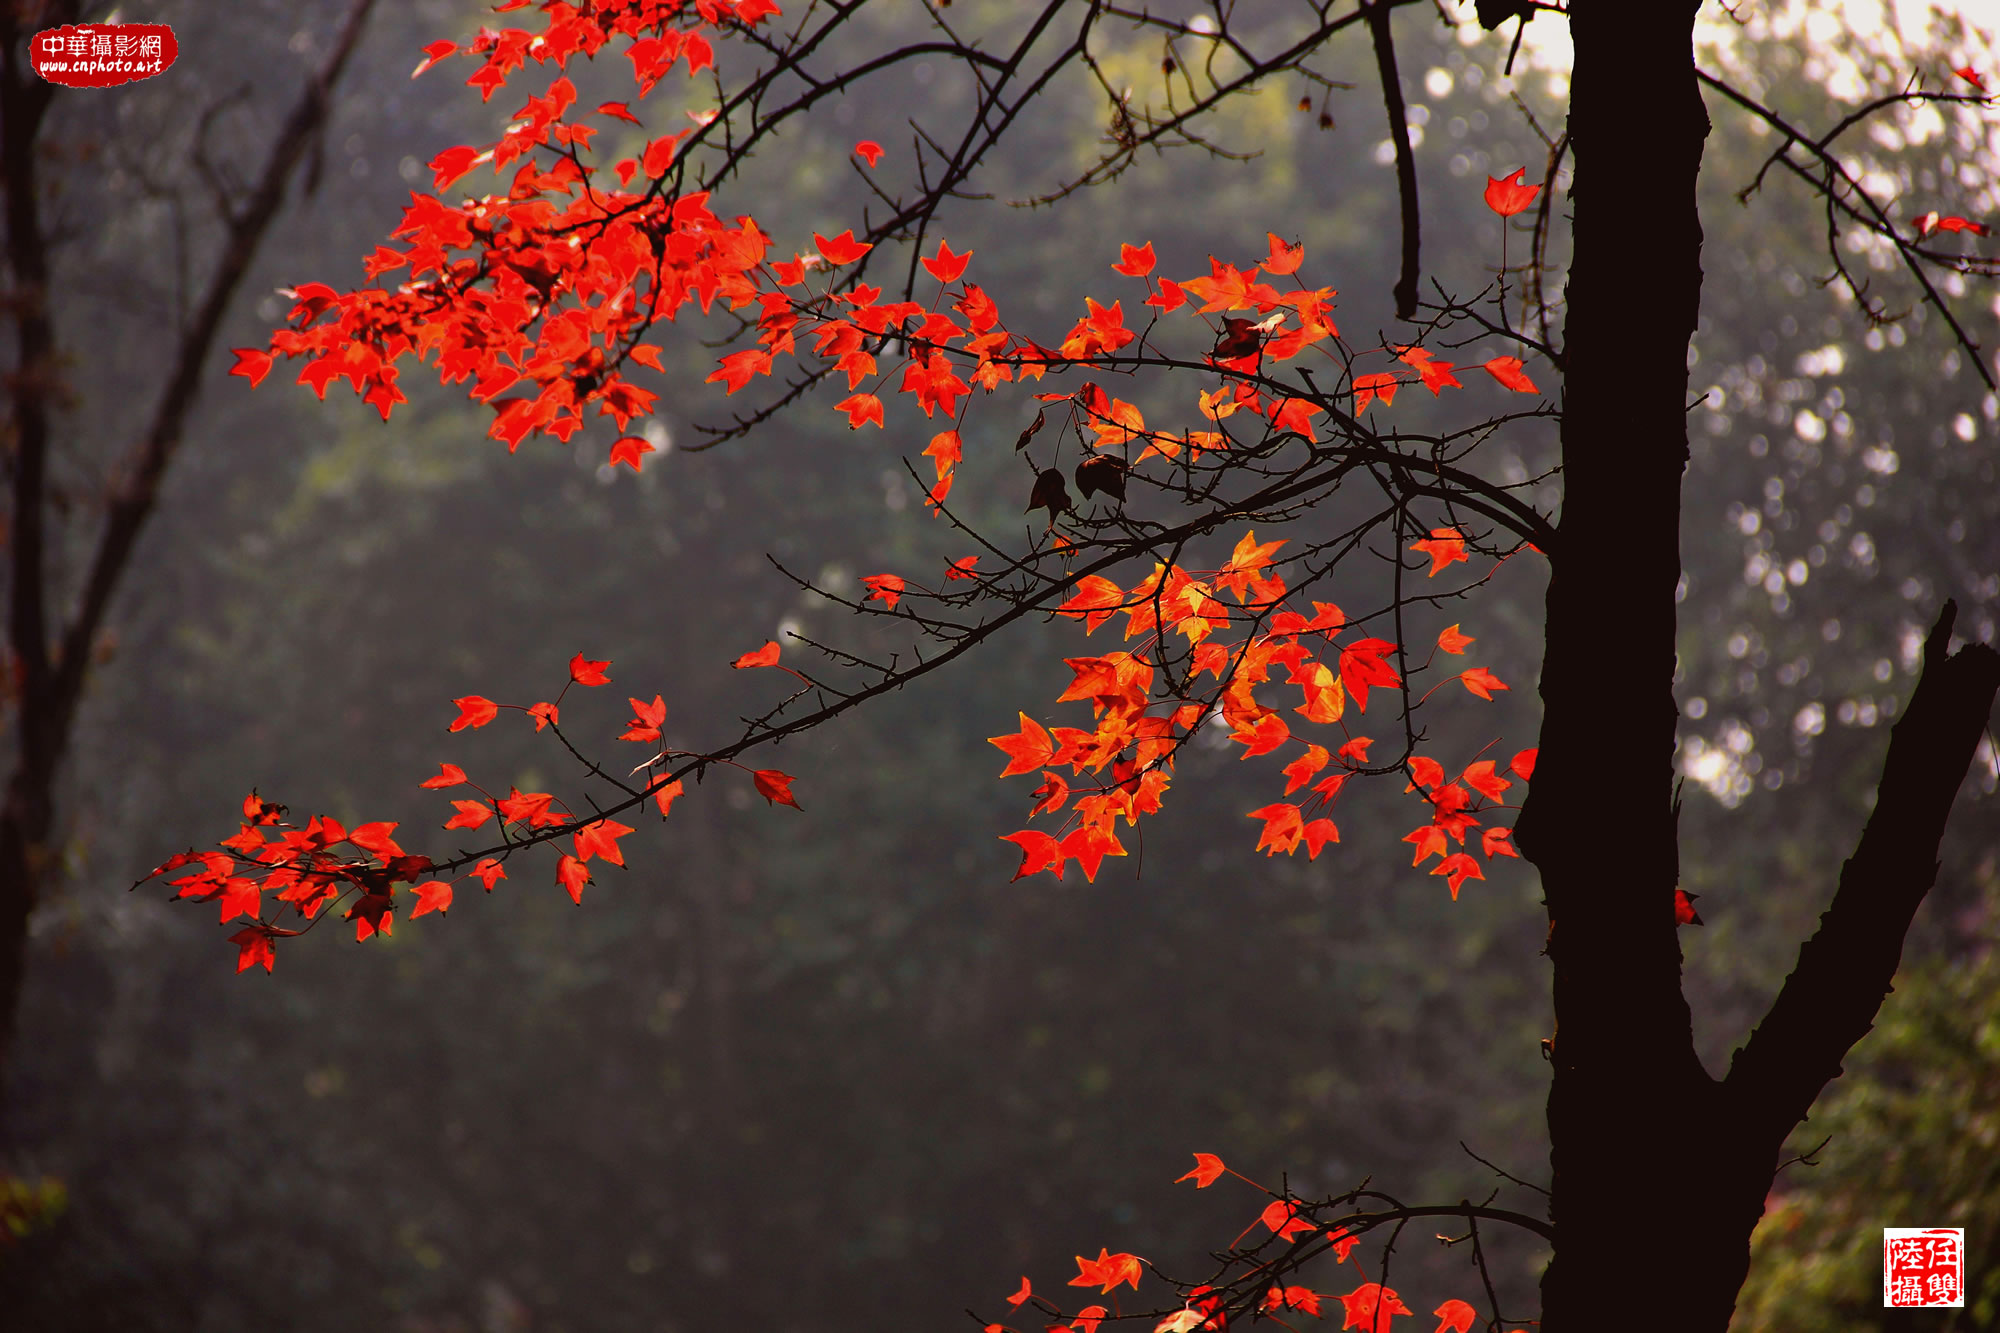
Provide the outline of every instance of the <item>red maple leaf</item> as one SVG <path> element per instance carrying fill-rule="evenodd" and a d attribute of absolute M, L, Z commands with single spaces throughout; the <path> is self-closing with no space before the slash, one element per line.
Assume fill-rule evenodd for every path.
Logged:
<path fill-rule="evenodd" d="M 442 827 L 447 829 L 454 828 L 476 829 L 484 825 L 493 815 L 491 808 L 482 802 L 466 800 L 455 800 L 451 803 L 459 812 Z"/>
<path fill-rule="evenodd" d="M 591 879 L 591 873 L 583 861 L 572 855 L 564 854 L 560 860 L 557 873 L 558 884 L 569 893 L 574 903 L 580 905 L 582 889 Z"/>
<path fill-rule="evenodd" d="M 1458 852 L 1446 857 L 1439 865 L 1433 868 L 1431 875 L 1446 876 L 1452 899 L 1456 900 L 1460 886 L 1468 878 L 1484 880 L 1483 872 L 1474 858 L 1465 852 Z"/>
<path fill-rule="evenodd" d="M 756 791 L 765 796 L 770 805 L 784 804 L 796 809 L 801 809 L 791 793 L 790 786 L 795 778 L 778 770 L 755 770 L 752 775 Z"/>
<path fill-rule="evenodd" d="M 1361 1327 L 1369 1333 L 1387 1333 L 1394 1315 L 1412 1315 L 1412 1311 L 1402 1304 L 1396 1292 L 1377 1283 L 1364 1283 L 1354 1291 L 1339 1297 L 1346 1311 L 1342 1329 Z"/>
<path fill-rule="evenodd" d="M 1261 1213 L 1259 1221 L 1289 1244 L 1296 1235 L 1311 1233 L 1317 1230 L 1316 1224 L 1301 1216 L 1295 1205 L 1286 1200 L 1273 1200 Z"/>
<path fill-rule="evenodd" d="M 959 280 L 973 252 L 954 253 L 946 242 L 940 238 L 938 253 L 934 258 L 925 258 L 920 261 L 925 270 L 941 283 L 948 285 Z"/>
<path fill-rule="evenodd" d="M 847 414 L 850 429 L 857 429 L 871 422 L 879 428 L 884 426 L 883 405 L 878 397 L 872 394 L 854 394 L 834 405 L 834 410 Z"/>
<path fill-rule="evenodd" d="M 615 441 L 610 449 L 608 464 L 614 466 L 622 462 L 626 464 L 636 473 L 642 470 L 641 460 L 644 455 L 656 451 L 656 447 L 642 437 L 626 436 Z"/>
<path fill-rule="evenodd" d="M 447 763 L 441 763 L 440 774 L 419 784 L 422 788 L 439 789 L 463 784 L 468 781 L 467 776 L 458 766 Z"/>
<path fill-rule="evenodd" d="M 507 876 L 500 862 L 492 858 L 485 858 L 474 867 L 470 874 L 483 882 L 486 891 L 490 893 L 495 882 Z"/>
<path fill-rule="evenodd" d="M 1677 887 L 1675 891 L 1675 917 L 1677 925 L 1705 925 L 1694 906 L 1694 900 L 1701 895 L 1691 894 Z"/>
<path fill-rule="evenodd" d="M 428 881 L 410 886 L 418 898 L 418 905 L 410 912 L 411 920 L 434 911 L 446 913 L 452 902 L 453 888 L 448 881 Z"/>
<path fill-rule="evenodd" d="M 620 735 L 619 740 L 650 742 L 660 738 L 666 711 L 662 695 L 657 695 L 650 705 L 636 698 L 627 698 L 633 708 L 634 716 L 625 732 Z"/>
<path fill-rule="evenodd" d="M 1018 1308 L 1033 1295 L 1030 1280 L 1024 1275 L 1021 1280 L 1021 1285 L 1017 1292 L 1007 1297 L 1007 1303 Z"/>
<path fill-rule="evenodd" d="M 490 700 L 479 696 L 466 696 L 451 701 L 460 709 L 460 716 L 450 724 L 448 730 L 452 732 L 484 726 L 497 716 L 498 706 Z"/>
<path fill-rule="evenodd" d="M 1525 168 L 1521 168 L 1504 178 L 1489 178 L 1484 194 L 1485 203 L 1502 218 L 1514 216 L 1525 210 L 1540 191 L 1541 185 L 1528 185 L 1523 183 Z"/>
<path fill-rule="evenodd" d="M 885 151 L 881 145 L 871 140 L 864 140 L 856 143 L 853 148 L 853 153 L 864 161 L 871 169 L 877 165 Z"/>
<path fill-rule="evenodd" d="M 856 242 L 851 228 L 831 240 L 814 232 L 814 240 L 822 258 L 831 265 L 839 266 L 854 262 L 873 248 L 871 243 Z"/>
<path fill-rule="evenodd" d="M 1444 1302 L 1433 1312 L 1442 1320 L 1434 1333 L 1467 1333 L 1476 1317 L 1476 1309 L 1462 1300 L 1452 1299 Z"/>
<path fill-rule="evenodd" d="M 608 818 L 575 831 L 573 838 L 577 859 L 588 862 L 595 855 L 614 865 L 624 866 L 625 862 L 616 840 L 631 833 L 635 829 Z"/>
<path fill-rule="evenodd" d="M 741 669 L 774 666 L 778 663 L 781 651 L 777 641 L 768 641 L 762 648 L 742 655 L 732 663 L 734 668 Z"/>
<path fill-rule="evenodd" d="M 1128 276 L 1143 278 L 1152 272 L 1156 262 L 1152 244 L 1148 242 L 1139 246 L 1121 242 L 1121 258 L 1117 264 L 1112 265 L 1113 271 Z"/>
<path fill-rule="evenodd" d="M 1079 1276 L 1070 1280 L 1068 1285 L 1087 1287 L 1101 1285 L 1102 1292 L 1108 1293 L 1121 1283 L 1128 1283 L 1136 1291 L 1143 1270 L 1141 1262 L 1137 1257 L 1128 1253 L 1111 1254 L 1101 1247 L 1099 1257 L 1094 1260 L 1075 1255 L 1079 1268 Z"/>
<path fill-rule="evenodd" d="M 1017 880 L 1027 875 L 1047 870 L 1060 876 L 1064 860 L 1061 844 L 1052 836 L 1039 830 L 1022 830 L 1013 834 L 1001 836 L 1000 840 L 1013 842 L 1023 850 L 1023 862 L 1011 879 Z"/>
<path fill-rule="evenodd" d="M 1525 780 L 1531 780 L 1538 756 L 1538 748 L 1529 748 L 1516 753 L 1511 760 L 1509 768 Z"/>
<path fill-rule="evenodd" d="M 902 577 L 892 574 L 879 574 L 863 577 L 861 582 L 871 589 L 867 601 L 880 600 L 889 611 L 895 609 L 906 586 L 906 582 Z"/>
<path fill-rule="evenodd" d="M 1196 1167 L 1177 1179 L 1174 1183 L 1194 1179 L 1198 1188 L 1205 1188 L 1214 1183 L 1227 1168 L 1218 1156 L 1205 1153 L 1194 1153 Z"/>
<path fill-rule="evenodd" d="M 239 953 L 235 971 L 239 974 L 253 966 L 261 964 L 268 974 L 273 970 L 275 958 L 271 931 L 259 926 L 249 926 L 233 934 L 228 940 L 238 946 Z"/>

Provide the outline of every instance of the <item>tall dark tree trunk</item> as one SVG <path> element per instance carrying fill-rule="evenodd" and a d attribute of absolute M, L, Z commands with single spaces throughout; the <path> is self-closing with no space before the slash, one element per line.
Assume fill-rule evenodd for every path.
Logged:
<path fill-rule="evenodd" d="M 1606 1326 L 1716 1333 L 1727 1328 L 1783 1140 L 1871 1022 L 1894 972 L 1905 930 L 1931 880 L 1946 815 L 2000 684 L 2000 657 L 1979 644 L 1947 657 L 1952 607 L 1934 631 L 1919 689 L 1896 728 L 1875 814 L 1821 929 L 1763 1026 L 1722 1081 L 1711 1077 L 1695 1054 L 1673 906 L 1679 864 L 1671 792 L 1677 711 L 1673 697 L 1681 483 L 1687 459 L 1688 349 L 1700 309 L 1702 236 L 1695 189 L 1709 123 L 1694 73 L 1691 0 L 1641 6 L 1580 0 L 1570 9 L 1576 56 L 1569 130 L 1576 155 L 1574 258 L 1567 292 L 1562 439 L 1565 497 L 1547 597 L 1541 754 L 1517 839 L 1544 879 L 1556 1020 L 1548 1112 L 1558 1253 L 1542 1279 L 1544 1333 Z"/>
<path fill-rule="evenodd" d="M 69 0 L 0 0 L 0 169 L 4 169 L 8 302 L 15 327 L 17 366 L 9 377 L 4 437 L 10 464 L 8 663 L 16 731 L 13 767 L 0 800 L 0 1074 L 5 1072 L 24 973 L 27 926 L 48 872 L 55 811 L 54 788 L 87 678 L 91 655 L 197 398 L 224 318 L 285 197 L 289 181 L 322 130 L 331 108 L 331 91 L 359 40 L 375 0 L 352 0 L 331 51 L 309 78 L 271 146 L 259 177 L 247 195 L 228 204 L 221 244 L 200 303 L 175 339 L 173 357 L 144 435 L 128 450 L 104 497 L 104 518 L 74 610 L 61 617 L 64 590 L 53 585 L 47 566 L 46 479 L 53 441 L 50 409 L 58 387 L 55 330 L 49 307 L 49 259 L 36 170 L 40 130 L 54 90 L 27 66 L 26 42 L 47 25 L 75 21 L 77 6 Z"/>

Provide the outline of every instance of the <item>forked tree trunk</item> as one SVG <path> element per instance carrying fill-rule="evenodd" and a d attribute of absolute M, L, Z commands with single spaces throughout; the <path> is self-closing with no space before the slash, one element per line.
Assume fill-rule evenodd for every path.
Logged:
<path fill-rule="evenodd" d="M 223 320 L 283 202 L 289 181 L 325 125 L 334 86 L 359 40 L 375 0 L 352 0 L 331 51 L 309 78 L 269 149 L 261 174 L 247 196 L 232 202 L 202 301 L 174 340 L 173 357 L 145 433 L 126 453 L 104 497 L 102 523 L 74 609 L 64 616 L 64 589 L 55 583 L 47 562 L 45 478 L 55 438 L 50 405 L 61 396 L 47 248 L 36 169 L 40 130 L 53 90 L 26 66 L 26 40 L 41 27 L 77 18 L 74 0 L 0 0 L 0 185 L 4 185 L 5 247 L 18 365 L 9 377 L 8 414 L 0 430 L 12 455 L 6 664 L 14 675 L 11 705 L 16 711 L 13 768 L 0 799 L 0 1075 L 5 1073 L 24 972 L 28 922 L 49 873 L 56 782 L 85 685 L 90 657 L 184 431 Z"/>
<path fill-rule="evenodd" d="M 1871 1023 L 1894 973 L 1907 925 L 1933 880 L 1945 817 L 2000 686 L 2000 656 L 1978 644 L 1946 657 L 1953 608 L 1948 605 L 1927 647 L 1922 681 L 1894 732 L 1876 808 L 1826 917 L 1765 1021 L 1720 1081 L 1706 1073 L 1695 1053 L 1672 902 L 1679 866 L 1671 798 L 1677 712 L 1673 696 L 1681 482 L 1686 463 L 1687 353 L 1699 311 L 1702 237 L 1695 189 L 1708 122 L 1693 69 L 1693 0 L 1638 5 L 1579 0 L 1570 9 L 1576 56 L 1569 130 L 1576 157 L 1574 256 L 1567 292 L 1562 440 L 1565 496 L 1548 592 L 1541 753 L 1517 840 L 1542 874 L 1549 917 L 1556 1030 L 1548 1114 L 1558 1252 L 1543 1277 L 1543 1333 L 1610 1327 L 1724 1333 L 1783 1141 Z"/>

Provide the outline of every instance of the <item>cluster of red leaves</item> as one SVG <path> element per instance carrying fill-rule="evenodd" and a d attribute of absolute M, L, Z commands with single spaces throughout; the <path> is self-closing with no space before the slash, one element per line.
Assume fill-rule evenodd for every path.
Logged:
<path fill-rule="evenodd" d="M 1311 859 L 1341 835 L 1327 811 L 1352 775 L 1366 768 L 1373 738 L 1354 731 L 1348 705 L 1365 714 L 1372 689 L 1402 689 L 1404 680 L 1390 661 L 1399 645 L 1369 636 L 1340 642 L 1348 622 L 1337 605 L 1314 600 L 1310 616 L 1287 605 L 1287 586 L 1271 562 L 1285 541 L 1259 542 L 1253 529 L 1242 536 L 1225 565 L 1208 573 L 1161 565 L 1131 589 L 1096 574 L 1083 577 L 1058 613 L 1084 622 L 1086 635 L 1122 614 L 1126 640 L 1141 639 L 1138 651 L 1066 659 L 1074 680 L 1057 702 L 1089 701 L 1094 728 L 1045 727 L 1022 713 L 1018 732 L 989 739 L 1009 757 L 1001 777 L 1042 773 L 1030 816 L 1071 810 L 1063 837 L 1030 828 L 1005 836 L 1024 852 L 1016 878 L 1043 870 L 1060 876 L 1073 859 L 1092 880 L 1105 857 L 1127 854 L 1115 831 L 1121 816 L 1129 827 L 1161 808 L 1177 750 L 1205 724 L 1223 725 L 1246 759 L 1284 753 L 1285 797 L 1310 789 L 1303 801 L 1279 801 L 1249 812 L 1263 824 L 1256 848 L 1271 855 L 1305 846 Z M 1510 784 L 1488 759 L 1473 762 L 1451 783 L 1437 760 L 1414 754 L 1401 767 L 1430 806 L 1429 820 L 1406 839 L 1417 844 L 1416 865 L 1436 854 L 1454 899 L 1464 879 L 1485 877 L 1465 841 L 1486 809 L 1499 807 Z M 1430 558 L 1431 576 L 1468 557 L 1459 531 L 1440 527 L 1410 548 Z M 1186 639 L 1190 668 L 1180 682 L 1163 682 L 1149 653 L 1161 650 L 1170 634 Z M 1483 700 L 1508 686 L 1484 667 L 1470 667 L 1452 677 Z M 1478 847 L 1485 857 L 1515 856 L 1507 828 L 1487 827 Z M 1473 640 L 1453 625 L 1438 635 L 1438 650 L 1459 655 Z M 1259 698 L 1259 690 L 1282 684 L 1299 688 L 1289 711 Z M 1086 792 L 1074 793 L 1062 765 L 1074 776 L 1108 774 Z M 1532 773 L 1534 750 L 1515 755 L 1510 769 L 1524 779 Z M 1320 744 L 1316 727 L 1339 728 Z"/>
<path fill-rule="evenodd" d="M 570 439 L 591 409 L 620 427 L 650 411 L 656 395 L 627 377 L 631 365 L 661 368 L 660 349 L 641 340 L 655 320 L 673 318 L 692 301 L 706 311 L 719 299 L 736 309 L 759 300 L 759 285 L 748 276 L 762 261 L 769 241 L 749 217 L 725 224 L 699 192 L 675 196 L 662 183 L 688 130 L 662 135 L 606 170 L 588 163 L 593 138 L 611 121 L 639 122 L 624 102 L 609 101 L 569 119 L 579 93 L 568 77 L 557 77 L 543 94 L 528 98 L 497 142 L 446 149 L 430 162 L 436 193 L 414 192 L 401 224 L 365 262 L 369 279 L 393 273 L 398 285 L 340 292 L 321 282 L 294 287 L 288 328 L 275 331 L 266 349 L 237 349 L 234 373 L 259 383 L 278 357 L 305 360 L 298 378 L 323 397 L 328 383 L 342 377 L 386 418 L 406 397 L 398 384 L 398 361 L 407 354 L 435 364 L 443 383 L 470 383 L 470 394 L 496 411 L 489 433 L 514 448 L 530 433 Z M 780 11 L 770 0 L 605 0 L 588 6 L 542 4 L 543 29 L 485 29 L 463 52 L 451 41 L 431 44 L 417 74 L 459 53 L 483 60 L 467 81 L 489 98 L 530 60 L 560 70 L 574 57 L 594 58 L 612 41 L 622 41 L 642 98 L 679 62 L 693 75 L 714 62 L 710 36 L 748 29 Z M 447 203 L 443 193 L 478 166 L 503 174 L 503 191 Z M 637 468 L 649 444 L 630 436 L 613 445 L 610 459 Z"/>
<path fill-rule="evenodd" d="M 1225 1290 L 1204 1284 L 1185 1288 L 1176 1296 L 1183 1304 L 1155 1322 L 1153 1333 L 1221 1333 L 1229 1325 L 1231 1296 L 1262 1291 L 1252 1304 L 1255 1317 L 1280 1319 L 1292 1311 L 1319 1319 L 1328 1294 L 1282 1280 L 1295 1269 L 1289 1250 L 1268 1258 L 1236 1249 L 1248 1233 L 1261 1225 L 1288 1244 L 1323 1235 L 1336 1263 L 1346 1264 L 1361 1238 L 1337 1223 L 1326 1228 L 1307 1216 L 1307 1209 L 1285 1196 L 1275 1196 L 1229 1248 L 1244 1264 Z M 1394 1289 L 1364 1279 L 1352 1291 L 1332 1297 L 1341 1303 L 1344 1330 L 1361 1328 L 1366 1333 L 1390 1333 L 1394 1317 L 1414 1315 Z M 1031 1302 L 1036 1313 L 1045 1316 L 1044 1333 L 1096 1333 L 1103 1321 L 1133 1318 L 1098 1303 L 1067 1313 L 1058 1301 L 1035 1294 L 1031 1280 L 1023 1275 L 1018 1289 L 1004 1300 L 1017 1309 Z M 1101 1246 L 1098 1258 L 1075 1256 L 1078 1274 L 1066 1283 L 1112 1296 L 1119 1285 L 1128 1285 L 1136 1293 L 1149 1264 L 1135 1254 L 1110 1252 Z M 1448 1299 L 1433 1312 L 1441 1321 L 1433 1333 L 1467 1333 L 1478 1314 L 1474 1306 L 1460 1299 Z M 1196 1169 L 1179 1178 L 1205 1188 L 1226 1172 L 1235 1176 L 1216 1155 L 1197 1153 Z M 1023 1333 L 1009 1324 L 985 1324 L 984 1333 Z"/>
<path fill-rule="evenodd" d="M 354 921 L 357 941 L 392 933 L 400 893 L 412 898 L 411 919 L 451 908 L 455 883 L 472 877 L 489 892 L 507 875 L 502 863 L 534 846 L 570 839 L 570 851 L 559 852 L 554 879 L 576 904 L 592 879 L 591 860 L 626 867 L 620 840 L 636 830 L 607 812 L 573 815 L 553 794 L 509 788 L 502 796 L 477 785 L 458 764 L 442 761 L 438 773 L 419 784 L 430 791 L 471 787 L 479 799 L 450 798 L 454 813 L 441 827 L 471 831 L 494 825 L 501 843 L 439 864 L 427 856 L 407 854 L 393 838 L 397 823 L 373 821 L 350 830 L 332 816 L 312 815 L 303 827 L 285 822 L 286 808 L 252 793 L 243 801 L 241 830 L 209 851 L 180 852 L 152 871 L 148 879 L 188 870 L 170 883 L 179 899 L 218 903 L 223 925 L 244 917 L 250 922 L 229 938 L 238 948 L 237 972 L 260 965 L 269 973 L 275 964 L 274 940 L 300 934 L 321 919 L 324 908 L 352 899 L 342 918 Z M 447 727 L 449 734 L 484 727 L 508 709 L 532 718 L 536 731 L 560 727 L 560 704 L 571 684 L 592 687 L 610 684 L 609 663 L 578 654 L 569 661 L 569 679 L 555 700 L 507 706 L 474 694 L 453 700 L 459 714 Z M 682 782 L 655 771 L 668 760 L 700 758 L 667 749 L 661 742 L 667 706 L 658 694 L 651 702 L 629 698 L 633 716 L 618 739 L 658 747 L 658 752 L 632 772 L 649 774 L 642 796 L 665 818 L 684 791 Z M 754 788 L 770 802 L 797 807 L 788 773 L 768 769 L 750 771 Z M 776 666 L 779 647 L 774 643 L 737 660 L 737 667 Z M 273 893 L 278 915 L 289 905 L 304 924 L 289 928 L 266 916 L 265 893 Z"/>

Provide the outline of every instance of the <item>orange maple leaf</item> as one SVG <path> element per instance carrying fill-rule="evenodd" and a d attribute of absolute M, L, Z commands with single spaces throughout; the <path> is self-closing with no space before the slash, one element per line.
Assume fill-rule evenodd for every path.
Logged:
<path fill-rule="evenodd" d="M 458 766 L 447 763 L 441 763 L 440 773 L 434 777 L 426 780 L 419 786 L 430 789 L 439 789 L 463 784 L 468 781 L 467 776 Z"/>
<path fill-rule="evenodd" d="M 1499 802 L 1503 793 L 1514 784 L 1495 773 L 1495 762 L 1491 760 L 1481 760 L 1469 765 L 1462 776 L 1461 780 L 1490 799 Z"/>
<path fill-rule="evenodd" d="M 1447 838 L 1444 830 L 1435 824 L 1425 824 L 1406 835 L 1402 840 L 1414 844 L 1416 850 L 1412 865 L 1419 865 L 1431 855 L 1445 853 L 1448 849 Z"/>
<path fill-rule="evenodd" d="M 1538 389 L 1523 371 L 1523 363 L 1519 357 L 1504 356 L 1490 359 L 1483 367 L 1506 388 L 1521 393 L 1539 393 Z"/>
<path fill-rule="evenodd" d="M 1431 528 L 1429 537 L 1412 543 L 1409 549 L 1429 555 L 1432 562 L 1426 577 L 1433 577 L 1454 562 L 1469 562 L 1469 557 L 1466 553 L 1463 536 L 1456 527 Z"/>
<path fill-rule="evenodd" d="M 933 458 L 937 474 L 941 480 L 949 477 L 962 456 L 962 446 L 959 434 L 955 429 L 935 434 L 923 453 Z"/>
<path fill-rule="evenodd" d="M 1468 690 L 1482 699 L 1491 700 L 1493 690 L 1506 690 L 1511 688 L 1484 667 L 1473 667 L 1461 673 L 1459 678 Z"/>
<path fill-rule="evenodd" d="M 1442 651 L 1453 654 L 1462 654 L 1467 646 L 1476 641 L 1474 637 L 1461 634 L 1459 624 L 1454 624 L 1441 632 L 1438 638 L 1438 646 Z"/>
<path fill-rule="evenodd" d="M 762 648 L 742 655 L 734 661 L 733 668 L 740 669 L 774 666 L 779 662 L 781 651 L 779 644 L 775 641 L 768 641 Z"/>
<path fill-rule="evenodd" d="M 1296 272 L 1303 260 L 1303 242 L 1288 246 L 1277 233 L 1267 233 L 1270 252 L 1269 257 L 1260 264 L 1266 272 L 1276 276 L 1288 275 Z"/>
<path fill-rule="evenodd" d="M 1010 756 L 1010 761 L 999 776 L 1003 778 L 1031 772 L 1046 766 L 1054 753 L 1054 746 L 1047 730 L 1024 713 L 1019 713 L 1020 730 L 1013 734 L 988 738 L 989 742 Z"/>
<path fill-rule="evenodd" d="M 1264 826 L 1255 849 L 1263 851 L 1269 856 L 1282 852 L 1288 855 L 1295 851 L 1303 836 L 1304 822 L 1302 808 L 1293 803 L 1275 803 L 1248 813 L 1247 817 L 1264 820 Z"/>
<path fill-rule="evenodd" d="M 1519 853 L 1511 844 L 1511 829 L 1507 828 L 1488 827 L 1482 831 L 1481 844 L 1481 853 L 1490 858 L 1496 856 L 1518 857 Z"/>
<path fill-rule="evenodd" d="M 1386 405 L 1391 405 L 1400 382 L 1393 373 L 1373 373 L 1356 377 L 1353 382 L 1355 398 L 1354 410 L 1357 414 L 1366 409 L 1374 398 L 1378 398 Z"/>

